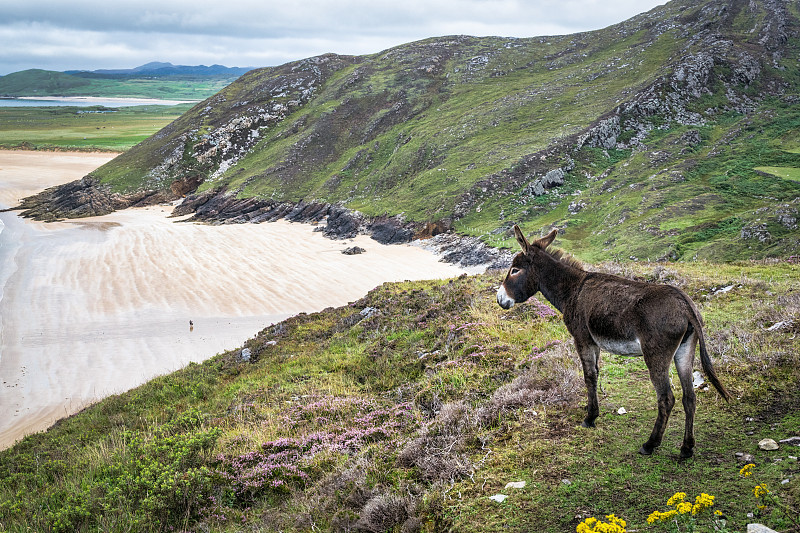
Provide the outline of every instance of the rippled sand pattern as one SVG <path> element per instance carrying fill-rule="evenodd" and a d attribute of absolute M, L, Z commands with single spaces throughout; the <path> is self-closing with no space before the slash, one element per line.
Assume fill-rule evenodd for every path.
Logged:
<path fill-rule="evenodd" d="M 439 262 L 435 255 L 414 246 L 383 246 L 364 236 L 347 242 L 326 240 L 309 225 L 284 222 L 220 226 L 196 225 L 168 218 L 169 206 L 124 211 L 97 218 L 51 224 L 33 224 L 10 213 L 1 214 L 5 227 L 0 237 L 0 281 L 2 288 L 0 315 L 0 447 L 8 446 L 25 434 L 36 431 L 106 395 L 132 388 L 152 377 L 236 347 L 263 328 L 290 315 L 345 304 L 361 297 L 370 289 L 386 281 L 457 276 L 462 270 Z M 57 174 L 48 170 L 63 161 L 64 154 L 39 154 L 39 161 L 26 155 L 24 165 L 13 159 L 18 152 L 0 152 L 0 203 L 15 203 L 14 195 L 24 196 L 50 185 L 77 179 L 102 162 L 97 155 L 69 154 L 87 159 L 83 168 L 71 159 Z M 340 250 L 355 244 L 367 250 L 363 255 L 345 256 Z"/>

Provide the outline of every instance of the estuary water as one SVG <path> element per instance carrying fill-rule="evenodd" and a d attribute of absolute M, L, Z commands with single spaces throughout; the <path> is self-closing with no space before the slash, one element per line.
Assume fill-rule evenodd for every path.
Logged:
<path fill-rule="evenodd" d="M 17 98 L 0 98 L 0 107 L 30 107 L 63 106 L 86 107 L 93 106 L 116 107 L 125 107 L 143 105 L 175 105 L 185 103 L 195 103 L 195 100 L 168 100 L 144 98 L 87 97 L 19 97 Z"/>

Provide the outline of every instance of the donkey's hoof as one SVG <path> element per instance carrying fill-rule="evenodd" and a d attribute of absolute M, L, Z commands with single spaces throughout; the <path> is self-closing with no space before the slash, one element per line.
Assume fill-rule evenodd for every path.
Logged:
<path fill-rule="evenodd" d="M 584 420 L 581 425 L 585 428 L 595 428 L 596 426 L 594 420 L 588 421 L 590 420 Z"/>
<path fill-rule="evenodd" d="M 681 447 L 680 454 L 680 459 L 687 459 L 693 457 L 694 453 L 693 449 L 691 448 L 687 448 Z"/>
<path fill-rule="evenodd" d="M 638 452 L 639 454 L 647 456 L 652 455 L 654 448 L 650 448 L 645 445 L 643 445 L 639 448 Z"/>

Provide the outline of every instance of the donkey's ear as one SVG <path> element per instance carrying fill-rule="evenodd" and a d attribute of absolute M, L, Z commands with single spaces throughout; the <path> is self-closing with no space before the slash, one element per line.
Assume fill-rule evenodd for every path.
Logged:
<path fill-rule="evenodd" d="M 553 229 L 548 235 L 537 240 L 532 243 L 532 245 L 536 246 L 544 250 L 550 245 L 551 245 L 557 235 L 557 230 Z"/>
<path fill-rule="evenodd" d="M 520 245 L 524 254 L 528 253 L 531 246 L 527 239 L 518 225 L 514 225 L 513 229 L 517 241 Z"/>

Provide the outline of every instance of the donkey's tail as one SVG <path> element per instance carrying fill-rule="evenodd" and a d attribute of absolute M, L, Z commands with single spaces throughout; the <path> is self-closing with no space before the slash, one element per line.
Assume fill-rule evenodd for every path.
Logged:
<path fill-rule="evenodd" d="M 694 303 L 685 293 L 679 291 L 689 306 L 693 315 L 690 319 L 691 326 L 695 329 L 699 340 L 700 358 L 703 371 L 710 382 L 726 401 L 729 401 L 732 397 L 719 380 L 713 367 L 712 361 L 707 351 L 704 337 L 702 317 Z"/>
<path fill-rule="evenodd" d="M 731 395 L 720 382 L 713 367 L 711 359 L 706 349 L 706 346 L 702 326 L 698 323 L 695 327 L 698 334 L 701 364 L 704 372 L 711 383 L 723 397 L 727 401 L 731 400 Z"/>

